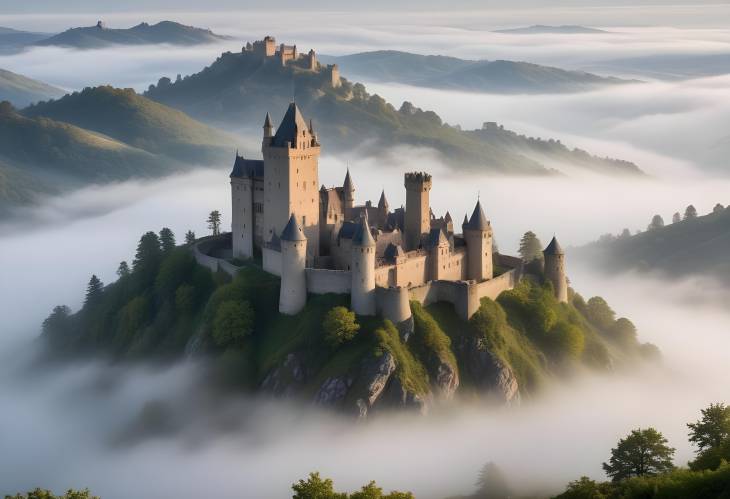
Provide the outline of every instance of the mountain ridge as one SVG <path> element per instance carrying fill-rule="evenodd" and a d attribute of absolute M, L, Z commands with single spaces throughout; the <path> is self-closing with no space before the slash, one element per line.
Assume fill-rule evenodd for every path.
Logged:
<path fill-rule="evenodd" d="M 0 101 L 8 101 L 14 106 L 18 108 L 24 107 L 38 101 L 61 97 L 66 93 L 64 90 L 34 79 L 0 68 Z"/>

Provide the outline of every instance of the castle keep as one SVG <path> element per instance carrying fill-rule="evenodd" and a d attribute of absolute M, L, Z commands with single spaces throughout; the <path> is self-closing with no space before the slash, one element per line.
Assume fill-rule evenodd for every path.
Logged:
<path fill-rule="evenodd" d="M 232 198 L 232 249 L 234 258 L 247 259 L 260 253 L 264 270 L 281 277 L 280 312 L 294 315 L 305 307 L 308 293 L 350 293 L 352 310 L 361 315 L 381 314 L 396 323 L 410 318 L 409 299 L 427 304 L 438 301 L 452 302 L 458 314 L 466 320 L 477 310 L 482 297 L 496 298 L 502 291 L 512 288 L 521 279 L 522 262 L 519 258 L 493 254 L 493 230 L 478 199 L 470 216 L 465 216 L 459 233 L 449 212 L 437 218 L 430 208 L 431 175 L 423 172 L 405 173 L 406 207 L 391 210 L 383 190 L 377 203 L 356 204 L 356 187 L 350 172 L 346 171 L 342 187 L 319 187 L 318 168 L 320 144 L 312 122 L 305 120 L 297 104 L 291 103 L 276 130 L 268 113 L 263 121 L 262 160 L 245 159 L 237 154 L 230 177 Z M 564 253 L 554 237 L 545 251 L 545 277 L 551 281 L 558 300 L 567 301 Z M 250 48 L 268 54 L 277 54 L 272 38 Z M 501 272 L 495 277 L 495 263 Z"/>

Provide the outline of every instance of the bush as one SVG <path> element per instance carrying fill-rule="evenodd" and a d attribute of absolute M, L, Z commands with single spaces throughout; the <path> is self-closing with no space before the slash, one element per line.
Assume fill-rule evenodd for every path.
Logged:
<path fill-rule="evenodd" d="M 585 313 L 587 319 L 595 326 L 604 330 L 608 330 L 613 324 L 615 317 L 615 313 L 609 306 L 605 300 L 599 296 L 595 296 L 588 300 Z"/>
<path fill-rule="evenodd" d="M 549 332 L 548 337 L 550 344 L 558 356 L 567 358 L 576 359 L 580 358 L 585 348 L 585 338 L 581 329 L 574 325 L 563 322 L 560 322 Z"/>
<path fill-rule="evenodd" d="M 254 312 L 250 305 L 247 301 L 241 301 L 229 300 L 221 303 L 217 308 L 213 322 L 213 339 L 216 344 L 221 347 L 227 347 L 240 345 L 243 340 L 252 332 L 254 320 Z"/>
<path fill-rule="evenodd" d="M 325 316 L 323 323 L 323 327 L 325 335 L 325 341 L 331 346 L 335 348 L 352 340 L 360 329 L 360 325 L 356 321 L 355 313 L 342 306 L 338 306 L 331 309 Z"/>
<path fill-rule="evenodd" d="M 473 332 L 478 335 L 488 349 L 497 351 L 502 350 L 505 346 L 505 340 L 503 334 L 503 328 L 507 327 L 507 317 L 505 311 L 499 304 L 488 298 L 483 298 L 479 308 L 468 321 Z"/>

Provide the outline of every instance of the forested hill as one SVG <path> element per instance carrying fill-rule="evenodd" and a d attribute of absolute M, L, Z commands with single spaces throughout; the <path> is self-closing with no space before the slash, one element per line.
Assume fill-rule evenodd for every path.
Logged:
<path fill-rule="evenodd" d="M 658 214 L 651 220 L 647 230 L 631 235 L 628 230 L 617 236 L 609 235 L 602 236 L 598 241 L 572 251 L 571 256 L 598 266 L 611 272 L 629 270 L 656 271 L 666 276 L 674 278 L 703 275 L 715 278 L 730 284 L 730 210 L 717 203 L 713 211 L 703 216 L 698 216 L 693 206 L 687 207 L 682 215 L 676 212 L 671 223 L 666 223 Z"/>
<path fill-rule="evenodd" d="M 580 71 L 572 71 L 525 62 L 504 60 L 467 60 L 451 57 L 416 54 L 389 50 L 338 56 L 320 56 L 321 61 L 338 64 L 344 73 L 368 80 L 402 83 L 417 86 L 479 92 L 514 94 L 529 93 L 562 93 L 587 91 L 610 85 L 630 83 L 630 81 L 611 77 L 605 77 Z"/>
<path fill-rule="evenodd" d="M 43 100 L 60 97 L 66 93 L 64 90 L 10 71 L 0 69 L 0 101 L 8 101 L 14 106 L 19 108 Z"/>
<path fill-rule="evenodd" d="M 83 49 L 99 48 L 112 45 L 137 45 L 154 44 L 193 45 L 218 42 L 230 39 L 227 37 L 218 35 L 207 29 L 203 29 L 170 21 L 163 21 L 153 25 L 144 22 L 127 29 L 113 29 L 102 25 L 72 28 L 61 33 L 36 42 L 36 45 L 47 46 L 55 45 Z"/>
<path fill-rule="evenodd" d="M 73 188 L 122 180 L 159 177 L 201 165 L 215 165 L 228 164 L 235 149 L 234 139 L 194 120 L 180 112 L 151 101 L 128 90 L 98 87 L 18 111 L 8 102 L 0 103 L 0 219 L 10 215 L 11 209 L 36 203 L 39 194 L 60 193 Z"/>
<path fill-rule="evenodd" d="M 544 165 L 549 160 L 552 167 L 573 167 L 608 175 L 637 174 L 641 172 L 634 163 L 595 157 L 585 152 L 568 148 L 556 140 L 531 139 L 496 126 L 487 134 L 471 132 L 444 123 L 435 112 L 422 110 L 407 102 L 397 108 L 379 96 L 369 94 L 363 85 L 343 79 L 341 86 L 332 88 L 329 71 L 323 67 L 315 73 L 290 64 L 284 67 L 276 60 L 263 61 L 253 54 L 227 52 L 202 71 L 174 82 L 164 77 L 146 93 L 149 98 L 182 110 L 194 117 L 212 124 L 228 127 L 246 127 L 259 132 L 266 112 L 271 112 L 276 124 L 294 96 L 307 118 L 313 118 L 320 140 L 328 151 L 351 151 L 355 148 L 364 153 L 382 152 L 384 147 L 405 145 L 430 148 L 438 152 L 446 163 L 462 171 L 478 171 L 503 174 L 542 175 L 556 173 Z"/>

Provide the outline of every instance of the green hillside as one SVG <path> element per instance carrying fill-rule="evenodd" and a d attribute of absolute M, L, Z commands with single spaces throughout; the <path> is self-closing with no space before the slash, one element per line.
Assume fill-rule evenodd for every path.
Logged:
<path fill-rule="evenodd" d="M 424 55 L 388 50 L 361 53 L 336 57 L 329 56 L 321 57 L 323 61 L 338 64 L 344 73 L 371 80 L 402 83 L 419 86 L 447 89 L 495 93 L 558 93 L 586 91 L 609 85 L 628 83 L 629 81 L 577 71 L 571 71 L 524 62 L 502 60 L 490 61 L 465 60 L 452 57 Z"/>
<path fill-rule="evenodd" d="M 208 162 L 212 160 L 228 161 L 235 138 L 194 120 L 182 112 L 157 103 L 137 94 L 131 89 L 119 89 L 108 86 L 92 88 L 87 88 L 82 91 L 67 95 L 60 99 L 31 106 L 22 111 L 23 115 L 34 118 L 42 117 L 73 124 L 79 127 L 101 133 L 131 146 L 151 153 L 164 155 L 187 162 Z"/>
<path fill-rule="evenodd" d="M 627 231 L 618 236 L 608 235 L 603 236 L 597 241 L 572 251 L 570 255 L 610 271 L 638 270 L 643 271 L 656 271 L 673 278 L 703 275 L 730 282 L 730 261 L 727 256 L 730 252 L 730 210 L 718 205 L 711 213 L 694 218 L 690 217 L 661 227 L 652 227 L 645 231 L 630 236 Z"/>
<path fill-rule="evenodd" d="M 101 25 L 86 27 L 71 28 L 61 33 L 36 42 L 36 45 L 47 46 L 55 45 L 83 49 L 89 49 L 115 45 L 135 45 L 156 44 L 193 45 L 225 41 L 230 38 L 215 34 L 210 30 L 193 27 L 170 21 L 163 21 L 153 25 L 143 23 L 127 29 L 114 29 Z"/>
<path fill-rule="evenodd" d="M 20 108 L 39 101 L 59 97 L 65 94 L 63 90 L 33 79 L 0 68 L 0 101 L 8 101 L 14 106 Z"/>
<path fill-rule="evenodd" d="M 137 359 L 176 359 L 193 352 L 211 361 L 208 381 L 256 393 L 304 398 L 351 412 L 361 408 L 362 397 L 379 399 L 382 406 L 423 407 L 434 396 L 479 398 L 495 396 L 503 402 L 515 402 L 538 393 L 546 381 L 589 369 L 606 372 L 622 365 L 626 367 L 656 354 L 656 347 L 639 344 L 633 324 L 625 318 L 618 318 L 602 299 L 595 297 L 587 302 L 571 291 L 571 304 L 556 302 L 551 285 L 539 274 L 531 274 L 513 290 L 502 293 L 496 301 L 485 298 L 476 314 L 467 322 L 457 316 L 451 304 L 439 303 L 425 307 L 412 302 L 413 322 L 395 325 L 381 318 L 356 316 L 350 312 L 348 295 L 310 295 L 306 307 L 294 317 L 278 313 L 280 279 L 263 271 L 255 262 L 244 263 L 233 280 L 225 273 L 213 273 L 196 263 L 188 246 L 175 246 L 172 234 L 166 229 L 142 235 L 131 268 L 120 264 L 119 280 L 105 286 L 92 276 L 83 308 L 75 313 L 59 305 L 44 323 L 44 337 L 53 355 L 110 357 L 122 362 Z M 231 244 L 225 235 L 201 244 Z"/>
<path fill-rule="evenodd" d="M 294 96 L 307 118 L 313 118 L 321 142 L 327 151 L 351 151 L 356 148 L 364 154 L 382 152 L 383 147 L 408 145 L 434 149 L 446 163 L 462 171 L 481 171 L 504 174 L 541 175 L 556 173 L 544 166 L 543 161 L 555 160 L 555 164 L 583 167 L 588 164 L 592 170 L 611 175 L 641 173 L 637 166 L 627 162 L 585 156 L 577 166 L 570 164 L 570 149 L 555 141 L 531 139 L 509 132 L 485 135 L 466 131 L 444 123 L 436 113 L 422 110 L 407 102 L 397 108 L 377 95 L 370 95 L 362 84 L 350 82 L 343 78 L 340 86 L 332 87 L 330 73 L 324 66 L 314 73 L 292 64 L 283 67 L 277 60 L 262 60 L 251 53 L 236 53 L 226 52 L 203 71 L 174 82 L 165 77 L 145 94 L 151 99 L 182 110 L 196 118 L 219 126 L 245 128 L 259 131 L 266 113 L 270 111 L 276 123 Z"/>

